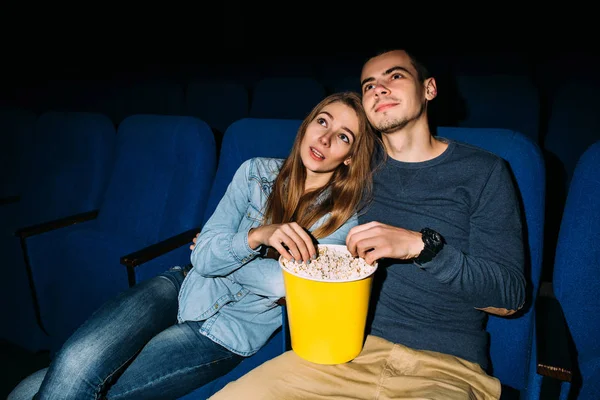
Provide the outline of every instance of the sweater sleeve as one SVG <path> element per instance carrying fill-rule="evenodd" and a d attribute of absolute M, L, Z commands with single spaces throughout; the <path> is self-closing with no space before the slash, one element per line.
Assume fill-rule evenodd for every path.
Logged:
<path fill-rule="evenodd" d="M 525 299 L 525 284 L 524 270 L 525 258 L 520 207 L 512 177 L 503 160 L 499 159 L 492 167 L 489 176 L 478 197 L 472 206 L 470 222 L 469 247 L 468 252 L 463 252 L 450 245 L 446 244 L 440 253 L 431 261 L 421 267 L 430 273 L 440 281 L 448 285 L 476 308 L 496 308 L 511 313 L 523 306 Z"/>

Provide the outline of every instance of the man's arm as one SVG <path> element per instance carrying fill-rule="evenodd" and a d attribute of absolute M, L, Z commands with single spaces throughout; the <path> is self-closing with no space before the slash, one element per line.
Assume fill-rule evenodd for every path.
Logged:
<path fill-rule="evenodd" d="M 513 183 L 505 165 L 500 161 L 492 168 L 489 178 L 472 210 L 470 228 L 470 244 L 468 252 L 462 252 L 448 243 L 431 261 L 419 266 L 440 281 L 450 286 L 454 291 L 472 304 L 476 308 L 499 315 L 508 315 L 514 313 L 523 306 L 525 299 L 524 255 L 523 236 L 520 209 Z M 351 252 L 365 258 L 370 263 L 380 258 L 391 258 L 409 260 L 418 256 L 424 246 L 420 233 L 375 222 L 371 222 L 352 229 L 348 237 L 347 244 Z"/>

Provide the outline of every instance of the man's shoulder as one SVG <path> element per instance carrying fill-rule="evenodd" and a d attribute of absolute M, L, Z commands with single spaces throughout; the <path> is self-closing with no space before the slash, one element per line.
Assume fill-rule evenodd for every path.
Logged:
<path fill-rule="evenodd" d="M 504 161 L 498 154 L 483 148 L 464 142 L 453 140 L 449 140 L 454 144 L 453 156 L 455 159 L 468 161 L 472 165 L 488 166 L 492 167 Z"/>

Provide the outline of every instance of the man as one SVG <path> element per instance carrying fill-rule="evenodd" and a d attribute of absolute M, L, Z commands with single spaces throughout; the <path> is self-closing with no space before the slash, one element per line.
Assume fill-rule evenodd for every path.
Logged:
<path fill-rule="evenodd" d="M 505 162 L 493 154 L 432 135 L 427 117 L 428 103 L 437 96 L 436 81 L 420 63 L 404 50 L 396 50 L 380 54 L 366 61 L 361 76 L 363 103 L 371 124 L 381 132 L 385 151 L 376 170 L 373 200 L 357 226 L 350 231 L 347 240 L 348 250 L 371 263 L 377 259 L 380 266 L 375 280 L 370 330 L 361 354 L 352 361 L 341 365 L 317 365 L 304 360 L 291 351 L 264 364 L 216 394 L 213 399 L 394 399 L 398 398 L 491 399 L 500 398 L 500 382 L 488 374 L 487 333 L 483 330 L 486 312 L 510 316 L 525 302 L 524 253 L 520 209 L 512 181 Z"/>

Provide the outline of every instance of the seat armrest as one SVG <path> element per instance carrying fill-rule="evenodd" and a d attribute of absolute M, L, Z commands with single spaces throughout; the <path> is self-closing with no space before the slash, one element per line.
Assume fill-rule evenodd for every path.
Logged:
<path fill-rule="evenodd" d="M 124 256 L 120 260 L 121 264 L 129 268 L 134 268 L 167 253 L 184 245 L 192 242 L 194 238 L 200 230 L 200 228 L 194 228 L 166 239 Z"/>
<path fill-rule="evenodd" d="M 566 382 L 571 382 L 573 368 L 571 348 L 571 339 L 561 306 L 556 298 L 539 296 L 537 301 L 536 312 L 537 348 L 537 373 L 542 376 L 555 379 Z"/>
<path fill-rule="evenodd" d="M 28 237 L 61 228 L 95 219 L 98 214 L 98 210 L 94 210 L 92 211 L 86 212 L 65 217 L 55 220 L 20 228 L 13 233 L 22 240 Z"/>

